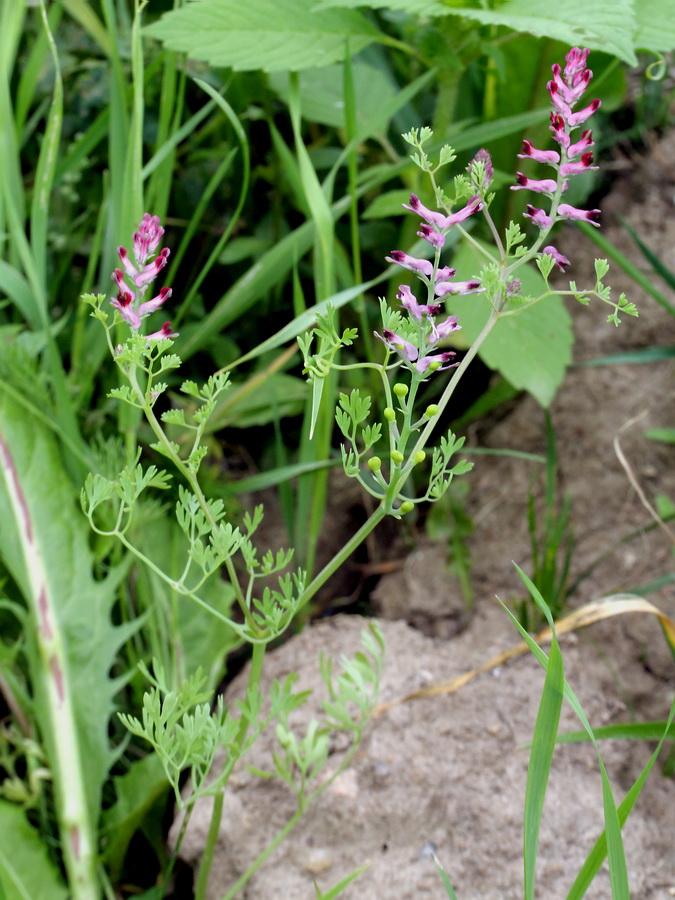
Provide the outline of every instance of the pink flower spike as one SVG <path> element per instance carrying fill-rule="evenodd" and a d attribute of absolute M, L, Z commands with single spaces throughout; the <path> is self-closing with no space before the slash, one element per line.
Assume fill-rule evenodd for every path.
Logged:
<path fill-rule="evenodd" d="M 567 157 L 571 159 L 579 154 L 584 152 L 594 146 L 594 143 L 592 139 L 592 130 L 586 130 L 582 132 L 581 139 L 567 148 Z"/>
<path fill-rule="evenodd" d="M 408 255 L 401 251 L 392 251 L 390 257 L 385 257 L 386 261 L 393 263 L 423 276 L 427 278 L 431 278 L 433 274 L 433 264 L 427 260 L 415 258 Z"/>
<path fill-rule="evenodd" d="M 436 296 L 456 295 L 465 295 L 473 293 L 484 292 L 485 290 L 480 281 L 474 279 L 473 281 L 453 282 L 440 282 L 435 285 L 435 292 Z"/>
<path fill-rule="evenodd" d="M 553 64 L 552 70 L 557 88 L 566 102 L 572 106 L 576 103 L 585 91 L 592 77 L 592 73 L 589 69 L 581 72 L 572 79 L 565 78 L 564 82 L 561 76 L 561 68 L 559 64 Z"/>
<path fill-rule="evenodd" d="M 138 311 L 139 316 L 144 317 L 151 314 L 161 307 L 166 300 L 172 295 L 172 289 L 168 287 L 162 287 L 158 295 L 140 305 Z"/>
<path fill-rule="evenodd" d="M 401 306 L 407 310 L 416 320 L 421 320 L 424 315 L 436 315 L 441 309 L 441 304 L 423 305 L 418 303 L 409 286 L 405 285 L 400 285 L 397 297 L 401 302 Z"/>
<path fill-rule="evenodd" d="M 449 334 L 462 329 L 458 322 L 458 316 L 448 316 L 445 321 L 439 324 L 433 323 L 432 330 L 428 338 L 428 343 L 434 345 L 445 339 Z"/>
<path fill-rule="evenodd" d="M 178 333 L 173 331 L 171 324 L 168 320 L 162 326 L 160 330 L 146 336 L 146 340 L 154 340 L 173 339 L 177 337 Z"/>
<path fill-rule="evenodd" d="M 425 356 L 418 360 L 415 367 L 419 373 L 423 374 L 431 368 L 434 371 L 440 371 L 456 367 L 460 362 L 454 362 L 449 365 L 443 365 L 456 357 L 456 353 L 452 351 L 446 351 L 439 354 Z"/>
<path fill-rule="evenodd" d="M 588 221 L 591 225 L 599 226 L 599 218 L 602 212 L 598 209 L 590 210 L 582 210 L 567 204 L 559 204 L 557 211 L 558 215 L 566 219 Z"/>
<path fill-rule="evenodd" d="M 518 156 L 520 158 L 531 158 L 538 162 L 554 165 L 560 162 L 560 156 L 558 152 L 554 151 L 546 151 L 535 148 L 529 140 L 524 140 L 521 152 Z"/>
<path fill-rule="evenodd" d="M 598 169 L 598 166 L 592 165 L 593 161 L 593 155 L 591 151 L 584 153 L 581 159 L 573 162 L 563 164 L 560 168 L 561 174 L 565 177 L 575 175 L 589 170 Z"/>
<path fill-rule="evenodd" d="M 523 215 L 529 218 L 540 228 L 550 228 L 553 224 L 553 219 L 548 215 L 547 215 L 543 209 L 538 209 L 531 205 L 527 205 L 526 210 L 527 210 Z"/>
<path fill-rule="evenodd" d="M 130 326 L 133 330 L 139 330 L 141 323 L 141 319 L 134 310 L 132 305 L 134 298 L 132 293 L 127 290 L 121 289 L 116 298 L 111 299 L 111 305 L 119 311 L 122 317 Z"/>
<path fill-rule="evenodd" d="M 553 258 L 555 266 L 562 271 L 571 264 L 568 258 L 562 254 L 552 245 L 549 245 L 543 248 L 542 253 L 549 255 Z"/>
<path fill-rule="evenodd" d="M 445 236 L 434 230 L 429 224 L 421 224 L 417 235 L 428 241 L 435 249 L 442 249 L 445 243 Z"/>
<path fill-rule="evenodd" d="M 595 99 L 584 109 L 567 117 L 567 122 L 569 127 L 573 128 L 583 123 L 595 113 L 601 106 L 601 102 L 599 99 Z"/>
<path fill-rule="evenodd" d="M 414 345 L 392 331 L 388 329 L 383 329 L 383 336 L 376 332 L 373 333 L 391 349 L 394 350 L 410 362 L 414 362 L 418 357 L 418 350 Z"/>
<path fill-rule="evenodd" d="M 527 178 L 522 172 L 517 172 L 516 177 L 518 184 L 511 186 L 510 190 L 517 190 L 524 189 L 531 190 L 538 193 L 546 193 L 551 194 L 555 193 L 557 186 L 557 182 L 553 179 L 534 180 Z"/>

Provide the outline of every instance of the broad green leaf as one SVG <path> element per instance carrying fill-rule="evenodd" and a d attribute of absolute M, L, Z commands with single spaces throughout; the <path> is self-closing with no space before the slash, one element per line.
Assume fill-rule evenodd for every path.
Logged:
<path fill-rule="evenodd" d="M 160 20 L 145 30 L 147 34 L 162 41 L 169 48 L 187 53 L 190 57 L 206 61 L 215 66 L 227 66 L 239 71 L 263 70 L 268 72 L 312 68 L 331 64 L 344 58 L 348 39 L 350 53 L 354 54 L 381 37 L 381 33 L 361 14 L 352 10 L 315 10 L 315 0 L 249 0 L 245 4 L 234 0 L 191 0 L 184 7 L 164 14 Z"/>
<path fill-rule="evenodd" d="M 428 16 L 456 15 L 484 24 L 501 25 L 519 32 L 528 32 L 540 37 L 553 38 L 573 46 L 587 47 L 615 55 L 632 65 L 636 65 L 635 48 L 668 49 L 673 46 L 656 35 L 658 27 L 644 25 L 636 36 L 637 22 L 633 0 L 561 0 L 555 3 L 547 3 L 542 0 L 505 0 L 493 9 L 468 8 L 464 3 L 445 3 L 438 0 L 371 0 L 370 6 L 376 8 L 385 7 L 402 11 L 411 15 Z M 663 21 L 667 36 L 673 34 L 673 14 L 662 0 L 651 0 L 649 7 L 657 11 L 656 22 Z M 349 8 L 363 5 L 362 0 L 324 0 L 318 5 L 321 9 L 338 7 Z M 646 4 L 639 6 L 640 22 L 648 23 Z M 662 45 L 652 47 L 651 41 Z"/>
<path fill-rule="evenodd" d="M 453 14 L 457 14 L 483 24 L 501 25 L 520 32 L 528 32 L 539 37 L 553 38 L 573 46 L 585 47 L 615 55 L 631 65 L 637 65 L 634 38 L 637 23 L 633 0 L 612 0 L 611 4 L 603 0 L 558 0 L 554 3 L 543 3 L 539 0 L 506 0 L 495 9 L 464 9 L 460 11 L 448 10 Z"/>
<path fill-rule="evenodd" d="M 639 6 L 635 5 L 639 12 L 639 17 L 637 29 L 634 38 L 634 45 L 637 50 L 647 50 L 655 52 L 666 52 L 675 49 L 675 11 L 671 3 L 660 0 L 639 0 Z"/>
<path fill-rule="evenodd" d="M 0 897 L 7 900 L 66 900 L 69 895 L 58 871 L 48 854 L 46 843 L 42 840 L 37 830 L 30 826 L 23 809 L 0 798 L 0 833 L 3 837 L 0 841 Z"/>
<path fill-rule="evenodd" d="M 567 365 L 571 362 L 571 347 L 573 339 L 570 318 L 561 298 L 552 296 L 517 315 L 504 318 L 499 321 L 480 349 L 479 355 L 489 367 L 501 373 L 511 384 L 532 394 L 542 406 L 548 407 L 563 379 Z M 485 297 L 479 294 L 452 298 L 448 304 L 449 312 L 460 316 L 461 338 L 470 344 L 478 335 L 489 317 L 489 304 Z M 480 264 L 469 246 L 466 242 L 453 259 L 451 264 L 458 269 L 457 279 L 470 278 L 477 275 Z M 545 291 L 545 285 L 539 273 L 530 267 L 523 267 L 517 272 L 522 282 L 522 294 L 536 297 Z"/>

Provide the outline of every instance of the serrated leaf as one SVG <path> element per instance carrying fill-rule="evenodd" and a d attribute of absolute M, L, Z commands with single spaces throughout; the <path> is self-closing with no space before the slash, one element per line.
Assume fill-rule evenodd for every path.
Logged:
<path fill-rule="evenodd" d="M 499 321 L 480 349 L 479 355 L 489 367 L 501 373 L 511 384 L 532 394 L 542 406 L 548 407 L 563 379 L 567 365 L 571 362 L 572 331 L 570 317 L 560 297 L 552 296 L 517 315 L 504 318 Z M 478 335 L 489 317 L 489 302 L 482 294 L 453 298 L 448 304 L 449 312 L 458 315 L 462 330 L 461 334 L 470 344 Z M 458 278 L 469 278 L 478 273 L 480 262 L 466 243 L 451 261 L 458 271 Z M 545 291 L 545 284 L 539 272 L 531 267 L 522 266 L 517 273 L 522 282 L 523 292 L 534 297 Z"/>
<path fill-rule="evenodd" d="M 295 71 L 332 64 L 345 58 L 347 42 L 352 55 L 381 37 L 380 32 L 357 11 L 341 9 L 315 10 L 315 0 L 250 0 L 246 4 L 235 0 L 192 0 L 183 7 L 164 14 L 161 19 L 145 30 L 147 34 L 164 42 L 167 47 L 186 53 L 192 58 L 204 60 L 215 66 L 227 66 L 239 71 Z"/>

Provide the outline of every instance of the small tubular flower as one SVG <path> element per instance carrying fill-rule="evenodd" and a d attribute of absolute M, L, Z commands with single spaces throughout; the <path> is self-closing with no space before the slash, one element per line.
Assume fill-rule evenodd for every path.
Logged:
<path fill-rule="evenodd" d="M 134 310 L 132 304 L 135 296 L 127 290 L 121 289 L 118 293 L 116 298 L 111 299 L 111 305 L 119 311 L 122 317 L 132 329 L 137 330 L 141 324 L 141 320 L 138 314 Z"/>
<path fill-rule="evenodd" d="M 511 190 L 519 190 L 524 189 L 531 190 L 537 193 L 541 193 L 554 194 L 557 188 L 557 182 L 553 179 L 546 179 L 538 180 L 530 179 L 520 172 L 516 173 L 517 184 L 511 186 Z"/>
<path fill-rule="evenodd" d="M 553 225 L 553 220 L 543 209 L 539 209 L 531 205 L 527 205 L 524 215 L 532 220 L 540 228 L 549 228 Z"/>
<path fill-rule="evenodd" d="M 561 165 L 559 170 L 564 177 L 575 175 L 589 170 L 598 169 L 598 166 L 593 166 L 593 155 L 590 151 L 583 154 L 580 160 L 575 161 Z"/>
<path fill-rule="evenodd" d="M 520 158 L 530 158 L 538 162 L 554 165 L 558 164 L 560 160 L 560 154 L 556 151 L 550 151 L 540 150 L 534 147 L 529 140 L 524 140 L 521 152 L 518 156 Z"/>
<path fill-rule="evenodd" d="M 152 313 L 159 309 L 163 304 L 172 294 L 172 289 L 168 287 L 161 287 L 159 294 L 150 300 L 140 304 L 138 310 L 139 316 L 143 317 Z"/>
<path fill-rule="evenodd" d="M 580 153 L 583 153 L 590 148 L 594 146 L 594 143 L 592 139 L 592 130 L 584 130 L 581 135 L 581 139 L 575 143 L 568 146 L 566 154 L 569 159 L 572 159 Z"/>
<path fill-rule="evenodd" d="M 420 374 L 425 374 L 431 367 L 433 371 L 441 371 L 447 369 L 456 367 L 460 362 L 450 362 L 456 357 L 456 353 L 452 351 L 446 351 L 439 354 L 428 355 L 419 359 L 414 366 Z"/>
<path fill-rule="evenodd" d="M 386 346 L 400 354 L 402 357 L 410 362 L 415 362 L 419 355 L 418 349 L 413 344 L 389 329 L 383 329 L 383 334 L 381 335 L 377 332 L 373 332 Z"/>
<path fill-rule="evenodd" d="M 160 330 L 146 336 L 147 340 L 152 340 L 173 339 L 178 336 L 178 333 L 173 331 L 171 324 L 168 320 L 162 326 Z"/>
<path fill-rule="evenodd" d="M 598 209 L 590 210 L 582 210 L 567 204 L 560 204 L 557 211 L 559 215 L 567 219 L 587 221 L 593 225 L 599 226 L 599 218 L 602 212 Z"/>
<path fill-rule="evenodd" d="M 417 233 L 418 236 L 424 239 L 436 249 L 442 249 L 445 243 L 445 236 L 431 227 L 430 225 L 422 223 Z"/>
<path fill-rule="evenodd" d="M 562 271 L 571 264 L 570 263 L 569 259 L 558 251 L 554 246 L 548 245 L 542 249 L 542 253 L 549 255 L 553 258 L 555 266 Z"/>
<path fill-rule="evenodd" d="M 416 320 L 422 320 L 423 316 L 428 316 L 437 314 L 441 308 L 441 304 L 431 304 L 427 305 L 419 304 L 408 285 L 400 285 L 399 290 L 396 296 L 401 302 L 401 306 L 407 310 Z"/>
<path fill-rule="evenodd" d="M 434 321 L 432 324 L 432 329 L 428 337 L 428 343 L 434 345 L 441 342 L 450 334 L 461 329 L 461 327 L 458 323 L 458 316 L 448 316 L 444 322 L 436 324 Z"/>
<path fill-rule="evenodd" d="M 390 262 L 424 276 L 429 279 L 432 277 L 434 268 L 432 263 L 428 260 L 413 257 L 401 251 L 396 250 L 391 252 L 391 256 L 385 257 L 386 261 Z"/>
<path fill-rule="evenodd" d="M 419 215 L 429 224 L 439 229 L 444 230 L 449 228 L 453 225 L 463 221 L 471 215 L 483 208 L 483 202 L 479 196 L 472 197 L 464 208 L 453 214 L 447 215 L 431 210 L 424 206 L 415 194 L 411 194 L 410 201 L 410 205 L 402 204 L 405 208 Z"/>
<path fill-rule="evenodd" d="M 436 296 L 457 295 L 465 295 L 473 293 L 483 292 L 486 290 L 479 280 L 471 280 L 473 281 L 452 282 L 448 281 L 438 282 L 435 286 L 434 290 Z"/>

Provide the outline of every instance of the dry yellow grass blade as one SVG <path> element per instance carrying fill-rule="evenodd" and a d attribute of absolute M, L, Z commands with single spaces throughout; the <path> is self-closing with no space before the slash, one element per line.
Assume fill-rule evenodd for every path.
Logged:
<path fill-rule="evenodd" d="M 639 596 L 630 594 L 615 594 L 579 608 L 556 623 L 556 633 L 559 635 L 571 632 L 603 620 L 630 613 L 647 613 L 658 617 L 671 651 L 675 654 L 675 622 L 650 602 Z M 436 683 L 376 708 L 374 715 L 377 716 L 398 705 L 413 700 L 454 693 L 479 674 L 487 672 L 524 653 L 529 652 L 527 644 L 523 641 L 491 658 L 480 666 L 452 679 Z M 548 643 L 551 639 L 551 630 L 547 627 L 537 634 L 534 638 L 538 644 Z"/>

